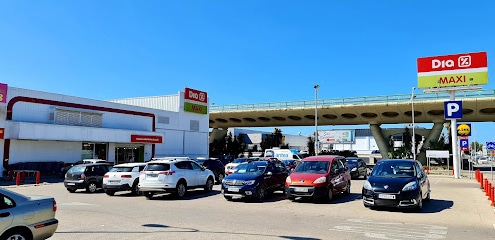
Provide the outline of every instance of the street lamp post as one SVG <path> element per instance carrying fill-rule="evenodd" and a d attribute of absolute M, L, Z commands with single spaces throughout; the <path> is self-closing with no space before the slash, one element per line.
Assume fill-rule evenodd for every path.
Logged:
<path fill-rule="evenodd" d="M 318 85 L 314 85 L 315 93 L 315 141 L 314 145 L 315 151 L 315 156 L 318 156 L 318 149 L 319 145 L 318 138 L 318 122 L 317 124 L 318 116 L 317 102 L 318 100 L 318 88 L 321 87 L 317 84 Z"/>
<path fill-rule="evenodd" d="M 413 159 L 416 160 L 416 154 L 415 137 L 415 124 L 414 120 L 415 116 L 414 107 L 414 102 L 415 94 L 414 96 L 415 87 L 412 87 L 411 103 L 412 107 L 412 143 Z"/>

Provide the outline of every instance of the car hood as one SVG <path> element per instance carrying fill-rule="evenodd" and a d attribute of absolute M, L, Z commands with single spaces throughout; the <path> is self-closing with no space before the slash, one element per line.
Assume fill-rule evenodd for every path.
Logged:
<path fill-rule="evenodd" d="M 379 177 L 369 176 L 368 181 L 371 185 L 374 191 L 378 192 L 382 192 L 395 193 L 400 192 L 404 186 L 408 183 L 413 181 L 417 181 L 417 177 Z"/>
<path fill-rule="evenodd" d="M 233 173 L 235 174 L 231 174 L 226 177 L 225 176 L 225 180 L 254 180 L 263 175 L 255 174 L 237 174 Z"/>
<path fill-rule="evenodd" d="M 293 182 L 297 182 L 300 180 L 304 180 L 304 182 L 309 183 L 311 183 L 318 178 L 327 176 L 327 174 L 311 173 L 296 173 L 294 172 L 290 174 L 291 181 Z"/>

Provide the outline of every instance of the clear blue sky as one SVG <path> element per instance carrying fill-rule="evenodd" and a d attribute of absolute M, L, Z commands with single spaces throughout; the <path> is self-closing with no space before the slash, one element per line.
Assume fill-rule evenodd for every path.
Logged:
<path fill-rule="evenodd" d="M 187 87 L 207 91 L 211 102 L 217 105 L 304 100 L 314 99 L 314 84 L 320 84 L 319 99 L 400 94 L 409 94 L 412 86 L 417 86 L 417 72 L 416 59 L 420 57 L 470 52 L 488 51 L 489 66 L 495 53 L 495 1 L 377 1 L 236 0 L 175 0 L 155 0 L 138 1 L 124 0 L 36 1 L 0 0 L 0 81 L 11 86 L 103 100 L 123 98 L 175 94 Z M 479 142 L 495 141 L 495 123 L 473 124 Z M 306 128 L 281 128 L 286 133 L 311 134 L 314 129 Z M 483 89 L 495 89 L 493 70 L 489 75 L 489 83 Z"/>

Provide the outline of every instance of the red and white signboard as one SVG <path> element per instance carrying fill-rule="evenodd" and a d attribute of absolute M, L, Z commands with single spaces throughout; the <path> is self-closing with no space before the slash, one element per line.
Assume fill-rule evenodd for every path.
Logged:
<path fill-rule="evenodd" d="M 466 69 L 487 68 L 487 52 L 478 52 L 476 53 L 470 53 L 450 55 L 419 58 L 417 60 L 418 69 L 418 73 L 427 72 L 439 71 L 458 70 Z"/>
<path fill-rule="evenodd" d="M 448 87 L 474 85 L 488 84 L 488 75 L 487 52 L 476 52 L 474 53 L 469 53 L 419 58 L 417 59 L 418 77 L 418 88 L 429 88 Z"/>
<path fill-rule="evenodd" d="M 163 137 L 161 136 L 156 136 L 138 135 L 131 135 L 131 142 L 148 143 L 153 143 L 157 144 L 159 143 L 163 143 Z"/>
<path fill-rule="evenodd" d="M 207 93 L 205 92 L 189 88 L 185 88 L 184 92 L 185 96 L 185 99 L 188 100 L 204 103 L 207 103 Z"/>

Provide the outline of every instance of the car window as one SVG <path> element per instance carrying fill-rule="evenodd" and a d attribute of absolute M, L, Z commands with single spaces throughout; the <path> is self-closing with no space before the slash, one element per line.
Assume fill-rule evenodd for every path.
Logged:
<path fill-rule="evenodd" d="M 332 161 L 332 165 L 331 172 L 333 173 L 337 170 L 339 169 L 339 165 L 338 162 L 340 161 L 334 160 Z"/>
<path fill-rule="evenodd" d="M 104 175 L 107 171 L 108 173 L 109 168 L 108 170 L 107 166 L 95 166 L 95 170 L 98 175 Z"/>
<path fill-rule="evenodd" d="M 75 166 L 71 167 L 68 171 L 69 174 L 79 174 L 84 172 L 86 167 L 84 166 Z"/>
<path fill-rule="evenodd" d="M 132 172 L 133 168 L 134 167 L 114 167 L 109 171 L 112 172 Z"/>
<path fill-rule="evenodd" d="M 384 177 L 411 177 L 416 175 L 416 168 L 414 163 L 408 162 L 379 162 L 373 169 L 371 176 Z"/>
<path fill-rule="evenodd" d="M 144 166 L 139 166 L 139 172 L 144 170 L 144 169 L 146 165 L 142 165 Z"/>
<path fill-rule="evenodd" d="M 201 166 L 196 163 L 192 162 L 188 162 L 190 167 L 192 168 L 190 169 L 197 170 L 201 170 L 202 168 Z"/>
<path fill-rule="evenodd" d="M 148 163 L 145 168 L 145 171 L 166 171 L 170 170 L 170 164 L 166 163 Z"/>
<path fill-rule="evenodd" d="M 15 207 L 15 203 L 14 200 L 4 195 L 0 195 L 0 209 L 6 209 L 10 208 Z"/>
<path fill-rule="evenodd" d="M 338 166 L 340 170 L 344 171 L 345 170 L 345 166 L 343 162 L 346 160 L 344 160 L 338 159 L 340 160 L 336 162 L 338 162 Z"/>

